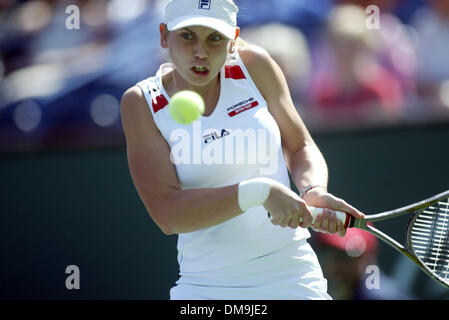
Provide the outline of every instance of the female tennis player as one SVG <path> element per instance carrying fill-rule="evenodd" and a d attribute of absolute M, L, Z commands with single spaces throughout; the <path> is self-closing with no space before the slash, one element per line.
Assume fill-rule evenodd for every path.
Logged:
<path fill-rule="evenodd" d="M 328 172 L 324 158 L 312 139 L 293 104 L 285 78 L 280 68 L 264 49 L 246 44 L 240 39 L 236 19 L 238 9 L 232 0 L 173 0 L 166 5 L 165 20 L 160 26 L 161 47 L 168 49 L 170 62 L 161 65 L 155 76 L 147 78 L 125 92 L 121 106 L 122 121 L 126 137 L 130 172 L 137 190 L 151 217 L 165 234 L 178 234 L 178 259 L 181 276 L 169 293 L 172 299 L 332 299 L 327 293 L 327 285 L 314 252 L 307 242 L 309 226 L 319 231 L 345 235 L 345 228 L 337 220 L 333 210 L 345 211 L 357 218 L 363 217 L 362 213 L 326 190 Z M 205 113 L 196 121 L 188 125 L 179 124 L 171 118 L 168 105 L 172 96 L 182 90 L 192 90 L 201 95 L 205 103 Z M 326 208 L 313 225 L 307 205 Z M 289 171 L 299 191 L 299 195 L 290 190 Z"/>

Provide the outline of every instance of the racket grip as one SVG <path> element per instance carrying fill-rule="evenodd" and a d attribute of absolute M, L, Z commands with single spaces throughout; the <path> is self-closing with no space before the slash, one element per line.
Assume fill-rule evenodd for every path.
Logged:
<path fill-rule="evenodd" d="M 337 219 L 343 223 L 345 229 L 349 226 L 352 218 L 352 216 L 344 212 L 339 211 L 335 211 Z M 316 222 L 315 221 L 317 215 L 322 213 L 323 212 L 323 208 L 315 208 L 317 207 L 308 206 L 309 211 L 312 213 L 313 220 L 312 224 Z"/>
<path fill-rule="evenodd" d="M 353 217 L 350 215 L 344 212 L 339 211 L 335 211 L 337 219 L 341 221 L 343 224 L 345 229 L 349 227 L 352 227 L 352 223 Z M 307 206 L 313 217 L 312 224 L 316 222 L 315 221 L 317 215 L 322 213 L 323 212 L 323 208 L 318 208 L 310 206 Z M 267 212 L 269 218 L 272 219 L 271 213 Z"/>

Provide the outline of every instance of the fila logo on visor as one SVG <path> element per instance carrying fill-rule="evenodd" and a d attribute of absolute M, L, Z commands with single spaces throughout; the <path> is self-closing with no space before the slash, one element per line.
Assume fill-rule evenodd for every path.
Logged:
<path fill-rule="evenodd" d="M 199 0 L 199 4 L 198 8 L 201 9 L 206 10 L 210 10 L 211 0 Z"/>

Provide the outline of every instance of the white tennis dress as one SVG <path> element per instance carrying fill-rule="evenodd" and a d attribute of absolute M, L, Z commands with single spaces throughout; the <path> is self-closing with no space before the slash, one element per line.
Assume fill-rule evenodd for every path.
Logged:
<path fill-rule="evenodd" d="M 316 256 L 306 240 L 310 235 L 307 229 L 283 228 L 272 224 L 263 206 L 257 206 L 234 218 L 216 226 L 188 233 L 179 234 L 177 247 L 180 277 L 170 292 L 170 299 L 331 299 L 327 292 L 327 282 L 324 278 Z M 288 172 L 283 155 L 279 128 L 268 110 L 266 102 L 255 85 L 236 50 L 220 72 L 221 86 L 219 101 L 213 113 L 188 125 L 180 125 L 172 119 L 168 109 L 169 97 L 163 86 L 162 76 L 174 67 L 170 64 L 162 64 L 156 75 L 138 83 L 145 96 L 156 124 L 171 149 L 171 160 L 174 164 L 183 189 L 200 188 L 215 188 L 235 184 L 247 179 L 262 176 L 272 178 L 290 187 Z"/>

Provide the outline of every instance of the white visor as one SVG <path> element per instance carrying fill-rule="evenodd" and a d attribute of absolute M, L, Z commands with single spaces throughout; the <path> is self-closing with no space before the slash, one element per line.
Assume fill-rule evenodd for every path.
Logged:
<path fill-rule="evenodd" d="M 169 31 L 177 30 L 191 26 L 202 26 L 211 28 L 217 31 L 222 34 L 227 38 L 233 40 L 236 35 L 236 27 L 231 26 L 225 22 L 219 19 L 211 17 L 199 16 L 188 16 L 186 17 L 181 17 L 173 20 L 167 23 L 167 27 Z"/>
<path fill-rule="evenodd" d="M 232 40 L 235 39 L 237 26 L 236 21 L 237 13 L 238 9 L 232 0 L 172 0 L 167 5 L 165 11 L 165 22 L 169 31 L 177 30 L 191 26 L 203 26 L 211 28 L 222 34 L 227 38 Z"/>

